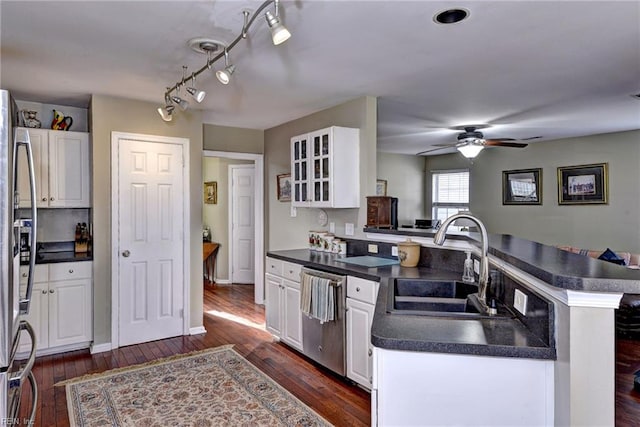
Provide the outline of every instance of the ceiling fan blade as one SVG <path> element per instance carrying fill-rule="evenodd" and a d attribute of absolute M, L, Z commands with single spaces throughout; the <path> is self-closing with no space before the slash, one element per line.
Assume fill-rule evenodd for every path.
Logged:
<path fill-rule="evenodd" d="M 417 155 L 421 155 L 432 152 L 447 149 L 445 148 L 455 147 L 455 145 L 448 145 L 448 146 L 433 149 L 425 150 L 415 154 Z"/>
<path fill-rule="evenodd" d="M 438 147 L 455 147 L 461 144 L 459 143 L 450 143 L 446 144 L 433 144 L 433 146 Z"/>
<path fill-rule="evenodd" d="M 491 140 L 496 141 L 516 141 L 516 139 L 512 138 L 491 138 Z"/>
<path fill-rule="evenodd" d="M 505 142 L 498 140 L 485 140 L 484 145 L 489 146 L 498 146 L 516 148 L 523 148 L 528 146 L 528 144 L 524 143 L 509 142 Z"/>

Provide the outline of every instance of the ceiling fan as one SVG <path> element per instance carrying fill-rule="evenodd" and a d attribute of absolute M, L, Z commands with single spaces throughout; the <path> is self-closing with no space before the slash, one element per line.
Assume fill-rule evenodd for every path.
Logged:
<path fill-rule="evenodd" d="M 523 148 L 528 146 L 528 143 L 514 142 L 510 141 L 517 141 L 512 138 L 503 138 L 485 139 L 483 133 L 478 130 L 484 128 L 489 127 L 489 125 L 466 125 L 450 128 L 456 130 L 464 130 L 457 137 L 457 142 L 448 144 L 434 144 L 438 148 L 426 150 L 418 153 L 420 155 L 448 148 L 455 147 L 464 156 L 468 158 L 475 158 L 486 146 L 494 146 L 516 148 Z M 534 139 L 539 137 L 526 138 L 529 139 Z"/>

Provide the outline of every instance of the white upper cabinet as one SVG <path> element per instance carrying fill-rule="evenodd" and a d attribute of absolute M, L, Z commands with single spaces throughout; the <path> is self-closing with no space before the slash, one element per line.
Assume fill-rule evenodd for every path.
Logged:
<path fill-rule="evenodd" d="M 41 208 L 53 207 L 70 208 L 90 207 L 89 134 L 82 132 L 60 131 L 41 129 L 28 129 L 33 151 L 37 206 Z M 22 163 L 18 180 L 18 189 L 20 196 L 20 207 L 29 207 L 29 185 L 24 150 L 20 150 L 18 161 Z"/>
<path fill-rule="evenodd" d="M 360 203 L 359 162 L 359 129 L 332 126 L 328 128 L 297 136 L 291 139 L 291 164 L 293 189 L 292 202 L 293 206 L 302 207 L 347 208 L 358 208 Z"/>

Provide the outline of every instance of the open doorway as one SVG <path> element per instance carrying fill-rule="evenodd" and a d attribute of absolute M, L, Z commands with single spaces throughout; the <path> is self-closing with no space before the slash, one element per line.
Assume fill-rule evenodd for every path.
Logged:
<path fill-rule="evenodd" d="M 244 271 L 245 277 L 236 283 L 254 282 L 254 300 L 256 304 L 264 304 L 264 219 L 263 215 L 264 203 L 263 155 L 259 154 L 223 152 L 204 150 L 203 155 L 203 179 L 206 187 L 216 187 L 216 203 L 205 200 L 203 207 L 203 226 L 207 229 L 211 240 L 219 244 L 215 266 L 215 282 L 222 284 L 234 282 L 234 267 L 251 265 L 253 278 L 249 282 L 246 278 L 246 271 Z M 244 210 L 242 215 L 251 215 L 250 221 L 253 229 L 253 236 L 249 239 L 236 239 L 234 251 L 233 229 L 232 228 L 234 212 L 233 200 L 238 208 L 238 195 L 248 190 L 233 183 L 232 170 L 252 170 L 252 187 L 251 207 L 247 209 L 248 198 L 241 198 Z"/>

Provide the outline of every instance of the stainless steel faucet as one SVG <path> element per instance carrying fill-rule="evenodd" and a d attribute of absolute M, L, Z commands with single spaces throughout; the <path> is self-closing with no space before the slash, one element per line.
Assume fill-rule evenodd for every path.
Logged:
<path fill-rule="evenodd" d="M 442 246 L 445 240 L 447 228 L 455 221 L 459 219 L 467 219 L 477 224 L 481 234 L 481 238 L 482 252 L 481 257 L 478 290 L 478 298 L 483 305 L 487 308 L 486 296 L 489 276 L 488 247 L 488 235 L 485 227 L 481 220 L 469 212 L 461 212 L 447 218 L 440 227 L 434 237 L 434 243 L 438 245 Z"/>

